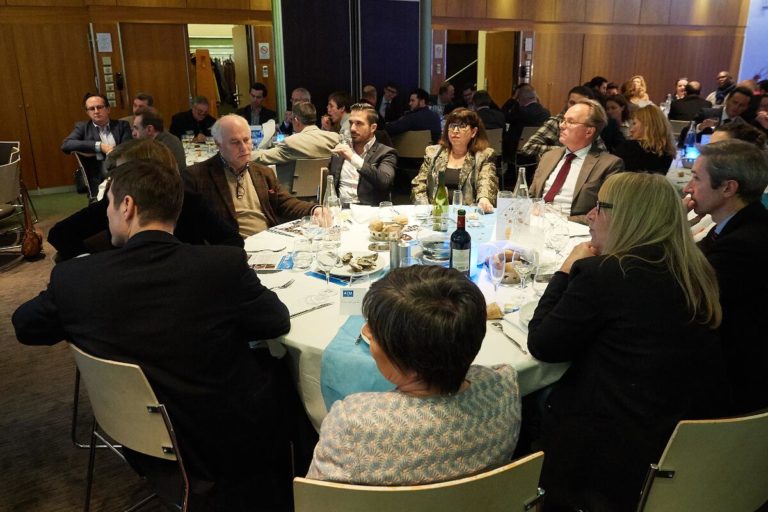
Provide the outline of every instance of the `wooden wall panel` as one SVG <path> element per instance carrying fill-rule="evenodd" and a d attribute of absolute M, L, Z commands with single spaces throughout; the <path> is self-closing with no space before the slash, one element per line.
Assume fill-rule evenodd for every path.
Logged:
<path fill-rule="evenodd" d="M 265 42 L 270 45 L 270 58 L 266 60 L 260 60 L 257 52 L 255 64 L 256 80 L 263 83 L 267 86 L 268 91 L 276 92 L 276 81 L 275 77 L 273 33 L 271 25 L 258 25 L 253 27 L 256 46 L 257 44 Z M 276 94 L 269 94 L 263 103 L 268 109 L 276 110 Z M 268 77 L 263 77 L 263 66 L 267 66 L 268 72 Z M 249 100 L 246 92 L 246 100 L 241 104 L 245 105 Z M 238 68 L 237 72 L 243 72 L 247 74 L 247 70 L 239 70 Z"/>
<path fill-rule="evenodd" d="M 179 8 L 186 8 L 186 0 L 117 0 L 117 5 L 125 7 L 147 7 L 158 8 L 162 7 Z"/>
<path fill-rule="evenodd" d="M 28 125 L 39 187 L 70 185 L 74 182 L 72 174 L 76 166 L 74 157 L 63 154 L 60 149 L 62 141 L 72 130 L 75 122 L 88 119 L 82 105 L 83 93 L 95 90 L 93 64 L 88 41 L 88 24 L 39 24 L 35 25 L 14 26 L 13 31 L 20 79 L 25 101 Z M 45 66 L 40 65 L 40 55 L 46 55 Z"/>
<path fill-rule="evenodd" d="M 635 74 L 634 55 L 637 50 L 637 37 L 627 35 L 593 34 L 586 34 L 584 41 L 581 76 L 579 82 L 584 83 L 588 81 L 593 77 L 599 75 L 619 84 L 628 79 Z"/>
<path fill-rule="evenodd" d="M 487 17 L 487 0 L 440 0 L 437 2 L 433 3 L 433 15 L 438 16 L 465 18 L 483 18 Z"/>
<path fill-rule="evenodd" d="M 496 32 L 486 34 L 486 42 L 485 55 L 486 59 L 485 72 L 487 83 L 487 89 L 492 98 L 498 105 L 502 105 L 512 94 L 512 86 L 514 82 L 515 44 L 517 33 L 513 32 Z M 482 88 L 480 82 L 477 88 Z"/>
<path fill-rule="evenodd" d="M 672 0 L 642 0 L 642 3 L 640 13 L 640 24 L 651 25 L 665 25 L 669 23 L 669 19 Z"/>
<path fill-rule="evenodd" d="M 176 113 L 190 108 L 189 101 L 190 94 L 186 66 L 188 55 L 185 25 L 177 24 L 158 24 L 120 23 L 126 80 L 130 92 L 144 91 L 153 95 L 156 108 L 162 113 L 168 129 L 171 116 Z"/>
<path fill-rule="evenodd" d="M 19 141 L 21 150 L 21 169 L 23 178 L 28 188 L 38 188 L 33 156 L 26 118 L 25 107 L 19 75 L 12 26 L 8 25 L 0 25 L 0 57 L 3 63 L 3 75 L 4 79 L 0 80 L 0 98 L 3 98 L 3 107 L 2 121 L 0 125 L 0 141 Z"/>
<path fill-rule="evenodd" d="M 614 14 L 615 0 L 586 0 L 585 22 L 590 23 L 612 23 Z"/>
<path fill-rule="evenodd" d="M 528 20 L 532 18 L 533 12 L 533 3 L 527 0 L 487 0 L 487 17 L 496 19 Z"/>
<path fill-rule="evenodd" d="M 580 23 L 585 21 L 586 4 L 586 0 L 570 0 L 566 2 L 559 0 L 540 0 L 535 3 L 534 12 L 534 18 L 536 21 L 551 22 L 573 22 Z"/>
<path fill-rule="evenodd" d="M 186 7 L 191 8 L 225 9 L 250 9 L 250 0 L 186 0 Z"/>
<path fill-rule="evenodd" d="M 445 81 L 447 60 L 447 31 L 443 30 L 432 30 L 432 41 L 433 45 L 432 52 L 431 81 L 431 87 L 430 94 L 437 94 L 440 85 Z M 434 54 L 434 46 L 438 44 L 443 44 L 443 49 L 442 58 L 436 58 Z M 407 104 L 408 98 L 403 95 L 404 97 L 403 101 Z"/>
<path fill-rule="evenodd" d="M 671 5 L 670 18 L 669 23 L 675 25 L 716 25 L 735 26 L 739 23 L 741 3 L 739 0 L 674 0 Z"/>
<path fill-rule="evenodd" d="M 35 6 L 58 7 L 81 7 L 85 5 L 83 0 L 6 0 L 7 6 Z"/>
<path fill-rule="evenodd" d="M 131 89 L 120 91 L 116 86 L 115 80 L 118 73 L 125 75 L 125 72 L 120 51 L 120 42 L 118 27 L 117 23 L 93 23 L 93 34 L 104 33 L 109 33 L 112 39 L 112 52 L 99 52 L 96 54 L 97 58 L 97 69 L 100 85 L 99 92 L 106 94 L 113 92 L 115 93 L 115 99 L 112 103 L 112 108 L 110 116 L 116 119 L 132 114 L 132 95 L 137 91 L 129 90 Z M 103 60 L 104 57 L 109 57 L 112 63 L 113 91 L 108 91 L 103 71 L 104 67 Z"/>
<path fill-rule="evenodd" d="M 565 103 L 568 90 L 573 86 L 581 83 L 581 69 L 584 34 L 556 33 L 550 33 L 544 32 L 535 34 L 534 49 L 534 63 L 532 83 L 539 95 L 542 104 L 553 113 L 559 112 Z"/>
<path fill-rule="evenodd" d="M 615 0 L 612 22 L 616 24 L 635 24 L 639 23 L 642 0 Z"/>

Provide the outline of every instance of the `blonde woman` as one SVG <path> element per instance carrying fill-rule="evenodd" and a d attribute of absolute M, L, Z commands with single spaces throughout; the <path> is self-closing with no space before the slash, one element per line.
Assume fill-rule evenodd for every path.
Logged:
<path fill-rule="evenodd" d="M 636 86 L 638 90 L 638 96 L 639 100 L 650 103 L 651 101 L 647 93 L 647 87 L 645 79 L 642 75 L 635 75 L 630 79 Z"/>
<path fill-rule="evenodd" d="M 649 464 L 658 460 L 676 424 L 683 419 L 721 416 L 728 403 L 717 330 L 722 316 L 715 273 L 690 236 L 683 206 L 674 188 L 662 175 L 622 172 L 609 177 L 601 187 L 595 208 L 587 215 L 592 240 L 576 246 L 549 284 L 529 325 L 528 347 L 537 359 L 551 363 L 571 361 L 570 367 L 549 394 L 542 424 L 542 444 L 546 455 L 540 485 L 547 490 L 547 502 L 557 511 L 557 506 L 592 510 L 635 511 L 638 493 Z"/>
<path fill-rule="evenodd" d="M 495 164 L 495 153 L 490 147 L 482 121 L 475 112 L 464 108 L 459 108 L 452 111 L 446 116 L 442 135 L 439 144 L 426 147 L 424 161 L 417 176 L 412 181 L 412 190 L 411 194 L 414 204 L 429 204 L 435 196 L 439 173 L 445 173 L 445 182 L 448 190 L 462 190 L 465 204 L 476 204 L 484 212 L 491 212 L 494 208 L 498 191 L 498 181 Z"/>
<path fill-rule="evenodd" d="M 633 112 L 631 116 L 631 125 L 629 131 L 629 140 L 624 142 L 615 149 L 614 154 L 624 161 L 625 169 L 629 171 L 643 171 L 666 174 L 676 155 L 676 149 L 673 139 L 670 125 L 662 111 L 654 105 L 648 105 Z"/>

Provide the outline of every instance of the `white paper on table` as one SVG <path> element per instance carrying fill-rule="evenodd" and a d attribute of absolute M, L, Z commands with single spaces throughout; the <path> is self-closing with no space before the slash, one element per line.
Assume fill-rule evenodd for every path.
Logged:
<path fill-rule="evenodd" d="M 268 270 L 275 269 L 283 256 L 281 253 L 277 253 L 270 251 L 259 252 L 261 253 L 252 254 L 247 263 L 257 270 Z"/>
<path fill-rule="evenodd" d="M 350 207 L 353 220 L 359 224 L 368 223 L 373 217 L 378 215 L 378 209 L 375 210 L 370 206 L 352 203 Z"/>
<path fill-rule="evenodd" d="M 276 131 L 276 125 L 274 120 L 269 120 L 261 125 L 262 133 L 263 137 L 259 144 L 258 149 L 262 149 L 268 147 L 271 143 Z"/>

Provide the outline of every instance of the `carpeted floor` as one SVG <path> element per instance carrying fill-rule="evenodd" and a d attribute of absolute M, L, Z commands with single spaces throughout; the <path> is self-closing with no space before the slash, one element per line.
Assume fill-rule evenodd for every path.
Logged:
<path fill-rule="evenodd" d="M 88 451 L 74 447 L 70 440 L 70 429 L 74 375 L 74 363 L 65 343 L 49 347 L 32 347 L 19 344 L 14 335 L 11 316 L 18 305 L 33 297 L 45 288 L 52 266 L 53 249 L 46 243 L 44 247 L 45 256 L 35 261 L 22 261 L 0 273 L 0 512 L 59 512 L 79 510 L 83 507 Z M 139 479 L 132 470 L 108 450 L 98 450 L 91 511 L 123 510 L 150 493 L 150 487 Z M 56 221 L 85 206 L 85 197 L 74 193 L 32 197 L 40 220 L 38 226 L 45 234 Z M 90 427 L 90 409 L 85 391 L 81 391 L 79 439 L 87 440 Z M 155 502 L 141 510 L 152 511 L 168 511 L 163 505 Z"/>

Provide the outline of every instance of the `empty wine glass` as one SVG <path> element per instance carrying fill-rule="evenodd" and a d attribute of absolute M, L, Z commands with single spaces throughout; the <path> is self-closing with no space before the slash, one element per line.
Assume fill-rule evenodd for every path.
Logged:
<path fill-rule="evenodd" d="M 488 258 L 487 262 L 487 266 L 489 277 L 494 287 L 494 301 L 497 297 L 498 286 L 503 279 L 506 266 L 506 251 L 502 249 L 492 253 Z"/>
<path fill-rule="evenodd" d="M 569 242 L 570 234 L 567 223 L 559 221 L 554 221 L 549 224 L 545 231 L 545 243 L 546 247 L 554 250 L 558 257 L 561 257 L 563 251 Z"/>
<path fill-rule="evenodd" d="M 317 251 L 315 259 L 317 269 L 325 273 L 326 281 L 326 286 L 321 292 L 309 298 L 310 302 L 321 302 L 330 298 L 334 293 L 329 284 L 330 277 L 330 273 L 340 262 L 340 258 L 338 252 L 338 245 L 330 242 L 322 241 L 317 244 Z"/>
<path fill-rule="evenodd" d="M 536 266 L 536 251 L 523 252 L 525 251 L 515 251 L 513 254 L 512 265 L 520 278 L 520 289 L 525 289 L 527 277 L 532 273 Z"/>

